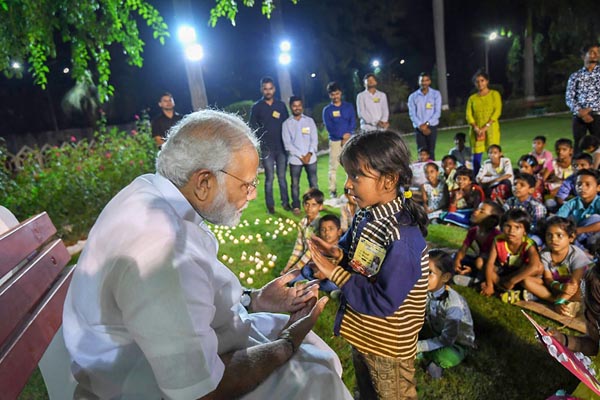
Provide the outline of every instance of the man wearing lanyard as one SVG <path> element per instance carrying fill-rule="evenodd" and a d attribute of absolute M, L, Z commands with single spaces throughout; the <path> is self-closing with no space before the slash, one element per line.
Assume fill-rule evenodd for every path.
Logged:
<path fill-rule="evenodd" d="M 360 120 L 360 128 L 364 131 L 371 131 L 380 129 L 384 130 L 389 127 L 389 111 L 386 93 L 377 90 L 377 79 L 373 73 L 367 73 L 363 79 L 365 90 L 357 95 L 356 103 L 358 116 Z"/>
<path fill-rule="evenodd" d="M 600 138 L 600 68 L 598 65 L 600 54 L 600 44 L 592 44 L 583 47 L 581 52 L 584 63 L 584 67 L 572 74 L 569 78 L 565 95 L 566 103 L 573 115 L 572 128 L 575 148 L 580 151 L 580 141 L 585 136 L 588 130 L 593 135 Z"/>
<path fill-rule="evenodd" d="M 250 118 L 250 125 L 252 129 L 257 130 L 257 135 L 261 143 L 261 152 L 262 160 L 265 176 L 265 199 L 268 213 L 273 215 L 275 211 L 273 193 L 273 187 L 274 173 L 276 169 L 280 193 L 282 208 L 287 211 L 291 210 L 289 203 L 289 198 L 286 177 L 287 159 L 282 138 L 282 127 L 283 123 L 289 116 L 285 103 L 274 98 L 276 89 L 272 77 L 265 77 L 261 79 L 261 89 L 263 97 L 252 106 Z"/>
<path fill-rule="evenodd" d="M 440 92 L 434 89 L 430 88 L 431 82 L 431 77 L 429 73 L 423 72 L 419 75 L 419 88 L 408 97 L 409 115 L 415 129 L 417 148 L 424 148 L 428 150 L 432 160 L 435 160 L 435 145 L 437 137 L 437 128 L 441 112 L 441 96 Z"/>

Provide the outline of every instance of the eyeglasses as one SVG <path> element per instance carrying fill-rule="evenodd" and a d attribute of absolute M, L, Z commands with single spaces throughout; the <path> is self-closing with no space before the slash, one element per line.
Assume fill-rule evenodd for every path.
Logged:
<path fill-rule="evenodd" d="M 219 172 L 221 172 L 234 178 L 243 183 L 247 190 L 247 195 L 249 195 L 254 192 L 257 188 L 259 182 L 258 178 L 256 178 L 251 182 L 244 181 L 244 180 L 220 168 Z"/>

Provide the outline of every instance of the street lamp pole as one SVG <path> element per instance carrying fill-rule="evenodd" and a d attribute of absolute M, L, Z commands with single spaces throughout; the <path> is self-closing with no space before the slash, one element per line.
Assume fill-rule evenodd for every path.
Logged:
<path fill-rule="evenodd" d="M 485 43 L 485 71 L 488 75 L 489 76 L 490 75 L 489 66 L 489 57 L 490 43 L 498 38 L 498 33 L 494 31 L 489 34 L 486 38 Z"/>

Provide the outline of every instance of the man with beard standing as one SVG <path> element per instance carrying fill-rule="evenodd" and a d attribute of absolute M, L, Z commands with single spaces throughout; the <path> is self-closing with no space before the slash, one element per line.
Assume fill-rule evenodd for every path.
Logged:
<path fill-rule="evenodd" d="M 317 285 L 309 283 L 293 287 L 286 286 L 298 273 L 289 273 L 272 281 L 259 290 L 245 290 L 232 272 L 218 260 L 218 243 L 207 223 L 235 226 L 239 222 L 242 211 L 256 196 L 258 157 L 256 137 L 238 116 L 211 110 L 202 110 L 189 115 L 172 130 L 156 160 L 157 173 L 140 176 L 115 196 L 103 210 L 92 229 L 73 276 L 64 306 L 63 329 L 66 346 L 70 354 L 73 376 L 79 381 L 74 398 L 165 399 L 266 399 L 351 398 L 340 377 L 341 365 L 332 350 L 310 331 L 327 300 L 316 300 Z M 274 313 L 290 312 L 289 316 Z"/>
<path fill-rule="evenodd" d="M 600 66 L 598 66 L 600 54 L 600 45 L 596 43 L 582 47 L 581 54 L 585 66 L 572 74 L 569 78 L 567 85 L 565 97 L 566 103 L 573 115 L 572 128 L 575 148 L 580 152 L 580 140 L 589 132 L 600 139 Z"/>
<path fill-rule="evenodd" d="M 429 73 L 423 72 L 419 75 L 419 88 L 408 97 L 409 115 L 415 130 L 417 146 L 418 149 L 425 148 L 429 152 L 431 160 L 435 160 L 435 147 L 437 136 L 437 128 L 441 114 L 441 96 L 440 92 L 434 89 L 430 88 L 431 82 L 431 77 Z"/>
<path fill-rule="evenodd" d="M 265 199 L 268 213 L 273 215 L 275 211 L 273 193 L 273 184 L 275 169 L 276 170 L 280 192 L 281 203 L 284 210 L 290 211 L 289 198 L 287 187 L 286 175 L 287 159 L 282 138 L 282 127 L 283 123 L 289 116 L 286 106 L 283 102 L 274 98 L 276 89 L 272 77 L 263 77 L 260 82 L 263 97 L 252 106 L 250 118 L 250 126 L 257 131 L 257 135 L 261 142 L 261 152 L 262 160 L 265 176 Z"/>
<path fill-rule="evenodd" d="M 182 116 L 174 110 L 175 104 L 172 94 L 168 92 L 164 92 L 161 96 L 158 105 L 161 110 L 161 113 L 153 118 L 151 122 L 152 134 L 156 144 L 160 148 L 164 142 L 164 139 L 170 128 L 183 118 Z"/>
<path fill-rule="evenodd" d="M 360 128 L 364 131 L 370 131 L 379 129 L 384 130 L 389 127 L 389 111 L 386 93 L 377 90 L 378 81 L 373 73 L 367 73 L 363 79 L 365 90 L 357 95 L 356 103 L 357 107 L 357 114 L 360 120 Z"/>
<path fill-rule="evenodd" d="M 300 178 L 303 167 L 306 171 L 310 188 L 318 189 L 317 176 L 317 157 L 318 137 L 316 125 L 313 119 L 303 114 L 303 103 L 301 98 L 293 95 L 290 99 L 290 108 L 292 112 L 292 116 L 285 121 L 283 125 L 283 139 L 285 148 L 288 153 L 288 158 L 290 166 L 292 201 L 292 210 L 295 216 L 301 215 L 299 194 Z"/>

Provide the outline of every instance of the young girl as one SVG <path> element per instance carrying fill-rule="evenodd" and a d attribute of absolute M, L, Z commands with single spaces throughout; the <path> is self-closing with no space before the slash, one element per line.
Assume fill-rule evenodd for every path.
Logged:
<path fill-rule="evenodd" d="M 442 165 L 444 173 L 444 178 L 449 192 L 450 192 L 459 188 L 456 182 L 455 177 L 457 169 L 457 160 L 455 156 L 451 155 L 447 155 L 442 158 Z"/>
<path fill-rule="evenodd" d="M 515 208 L 506 212 L 501 219 L 502 234 L 496 237 L 486 264 L 485 276 L 486 280 L 481 287 L 481 293 L 486 296 L 492 296 L 497 288 L 508 292 L 528 277 L 539 276 L 542 272 L 538 251 L 534 241 L 527 236 L 531 221 L 529 215 L 523 210 Z M 514 299 L 507 299 L 512 303 Z"/>
<path fill-rule="evenodd" d="M 341 289 L 340 306 L 334 327 L 334 334 L 343 336 L 352 346 L 354 367 L 361 399 L 417 399 L 414 375 L 414 364 L 418 334 L 423 324 L 426 299 L 428 271 L 427 245 L 425 240 L 427 216 L 423 208 L 413 201 L 411 192 L 405 189 L 412 179 L 409 150 L 399 134 L 391 131 L 373 131 L 351 137 L 341 151 L 340 161 L 347 174 L 345 187 L 358 204 L 359 209 L 350 229 L 341 239 L 338 245 L 329 245 L 315 236 L 311 241 L 313 260 L 321 272 Z M 338 267 L 327 260 L 321 251 L 340 260 Z"/>
<path fill-rule="evenodd" d="M 533 175 L 536 179 L 536 184 L 534 190 L 533 198 L 538 201 L 542 203 L 544 202 L 544 180 L 541 172 L 543 168 L 542 167 L 534 156 L 530 154 L 528 154 L 520 157 L 518 161 L 519 172 L 528 174 Z"/>
<path fill-rule="evenodd" d="M 513 171 L 511 162 L 509 158 L 503 156 L 502 149 L 499 145 L 494 144 L 488 147 L 488 158 L 477 173 L 476 182 L 482 186 L 487 197 L 494 201 L 498 200 L 502 202 L 511 196 L 511 190 L 513 182 Z"/>
<path fill-rule="evenodd" d="M 475 339 L 471 314 L 467 303 L 464 298 L 448 285 L 453 276 L 453 260 L 449 254 L 439 249 L 429 250 L 429 268 L 428 295 L 426 311 L 426 322 L 432 337 L 417 342 L 417 350 L 425 360 L 430 362 L 427 368 L 432 377 L 441 377 L 441 368 L 445 369 L 456 366 L 464 359 L 469 348 L 473 348 Z"/>
<path fill-rule="evenodd" d="M 424 166 L 424 170 L 427 181 L 421 187 L 422 200 L 426 212 L 427 212 L 429 220 L 437 220 L 443 211 L 447 208 L 448 202 L 448 190 L 444 180 L 439 178 L 440 173 L 438 165 L 433 162 L 429 162 Z"/>
<path fill-rule="evenodd" d="M 573 221 L 557 216 L 547 219 L 545 233 L 546 249 L 542 251 L 540 256 L 544 269 L 543 278 L 535 277 L 528 277 L 523 282 L 524 287 L 540 299 L 554 303 L 556 311 L 563 315 L 572 316 L 573 306 L 569 306 L 571 301 L 581 302 L 581 296 L 579 288 L 581 279 L 587 267 L 592 264 L 592 260 L 579 248 L 572 244 L 576 236 L 576 227 Z"/>

